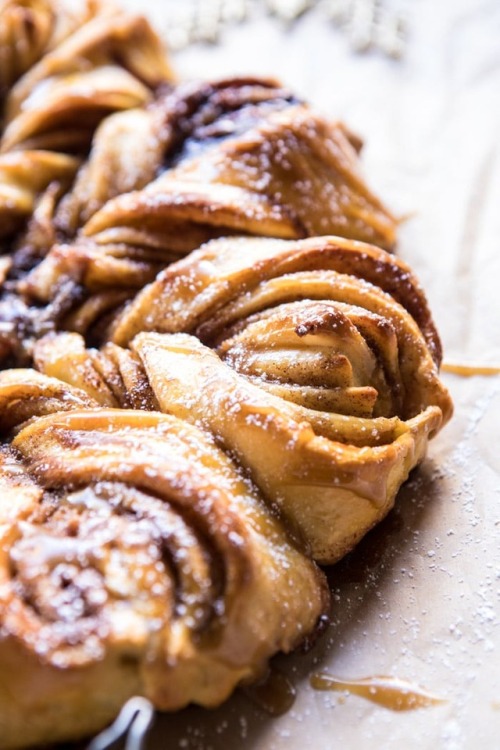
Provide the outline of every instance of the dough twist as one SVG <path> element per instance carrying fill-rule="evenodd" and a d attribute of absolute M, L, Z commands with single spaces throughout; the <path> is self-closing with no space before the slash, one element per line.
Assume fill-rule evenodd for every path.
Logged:
<path fill-rule="evenodd" d="M 316 238 L 294 242 L 248 239 L 214 241 L 166 270 L 133 301 L 115 321 L 111 335 L 116 344 L 131 344 L 142 358 L 161 409 L 207 426 L 251 471 L 256 484 L 306 534 L 316 559 L 329 563 L 342 555 L 391 508 L 398 490 L 412 468 L 423 458 L 428 440 L 452 414 L 451 398 L 437 375 L 442 349 L 422 289 L 406 264 L 378 248 L 337 238 Z M 145 331 L 189 333 L 196 337 L 146 335 Z"/>
<path fill-rule="evenodd" d="M 70 4 L 63 0 L 57 3 L 53 0 L 3 0 L 0 10 L 0 99 L 4 97 L 19 78 L 38 62 L 44 53 L 53 48 L 77 28 L 87 22 L 97 13 L 103 11 L 104 7 L 96 2 L 83 1 Z"/>
<path fill-rule="evenodd" d="M 31 370 L 0 373 L 1 429 L 5 437 L 14 429 L 14 437 L 0 448 L 0 663 L 0 737 L 4 749 L 78 738 L 98 730 L 112 719 L 128 696 L 145 695 L 160 709 L 173 710 L 193 701 L 210 707 L 223 701 L 241 681 L 252 681 L 262 674 L 271 655 L 280 650 L 289 651 L 314 630 L 329 601 L 323 576 L 308 559 L 291 544 L 280 523 L 265 508 L 254 491 L 207 435 L 174 417 L 156 412 L 102 408 L 83 392 Z"/>
<path fill-rule="evenodd" d="M 270 504 L 276 505 L 307 543 L 315 560 L 331 563 L 342 556 L 391 509 L 400 486 L 425 454 L 428 441 L 452 415 L 451 400 L 437 373 L 442 350 L 423 292 L 406 264 L 378 248 L 337 238 L 315 238 L 299 241 L 252 239 L 217 239 L 167 269 L 134 300 L 115 321 L 110 333 L 112 340 L 100 354 L 85 351 L 83 342 L 75 333 L 38 343 L 35 356 L 39 368 L 94 394 L 109 394 L 108 405 L 121 405 L 117 377 L 119 345 L 130 345 L 160 409 L 207 428 L 248 471 Z"/>
<path fill-rule="evenodd" d="M 0 144 L 0 151 L 5 152 L 14 149 L 46 149 L 65 152 L 80 151 L 88 147 L 95 127 L 107 113 L 142 105 L 151 100 L 153 89 L 171 78 L 171 73 L 158 37 L 144 18 L 119 11 L 112 5 L 96 3 L 91 17 L 52 48 L 48 48 L 39 60 L 27 70 L 7 94 L 4 106 L 4 130 Z M 58 13 L 57 5 L 52 4 L 48 9 L 51 14 Z M 17 51 L 10 51 L 14 57 Z M 0 53 L 7 56 L 7 50 Z"/>
<path fill-rule="evenodd" d="M 70 154 L 83 155 L 88 150 L 94 130 L 104 117 L 113 112 L 143 105 L 152 99 L 153 91 L 159 84 L 171 79 L 171 73 L 158 38 L 145 19 L 121 12 L 113 4 L 97 2 L 76 3 L 36 0 L 6 0 L 0 10 L 0 100 L 2 104 L 3 131 L 0 140 L 0 238 L 10 237 L 33 212 L 37 196 L 53 181 L 59 182 L 67 189 L 81 161 Z"/>
<path fill-rule="evenodd" d="M 71 243 L 57 245 L 19 287 L 26 298 L 40 304 L 53 300 L 62 282 L 71 279 L 78 292 L 73 314 L 56 322 L 56 326 L 85 333 L 123 301 L 130 298 L 168 264 L 196 249 L 202 242 L 222 235 L 250 235 L 291 238 L 330 233 L 393 245 L 395 221 L 365 185 L 359 173 L 356 152 L 344 127 L 328 122 L 274 83 L 251 79 L 239 79 L 176 89 L 147 110 L 130 112 L 108 119 L 97 135 L 91 156 L 76 180 L 75 189 L 62 200 L 56 222 L 67 235 L 77 234 Z"/>

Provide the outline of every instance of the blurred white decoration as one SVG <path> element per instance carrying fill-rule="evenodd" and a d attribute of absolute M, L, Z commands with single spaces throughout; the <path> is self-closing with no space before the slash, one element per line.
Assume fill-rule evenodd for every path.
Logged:
<path fill-rule="evenodd" d="M 406 25 L 401 9 L 395 9 L 381 0 L 324 0 L 322 4 L 328 18 L 336 25 L 346 31 L 353 49 L 360 52 L 375 48 L 394 58 L 400 58 L 404 51 L 406 31 Z"/>
<path fill-rule="evenodd" d="M 274 15 L 286 22 L 290 22 L 294 21 L 316 4 L 313 0 L 265 0 L 265 3 L 270 14 Z"/>
<path fill-rule="evenodd" d="M 267 14 L 289 25 L 309 11 L 316 9 L 347 35 L 352 51 L 361 52 L 376 49 L 393 58 L 400 58 L 404 52 L 406 33 L 406 26 L 402 5 L 402 0 L 398 3 L 390 0 L 190 0 L 170 0 L 165 32 L 166 40 L 172 50 L 180 50 L 191 44 L 201 42 L 214 44 L 219 42 L 221 33 L 228 26 L 242 23 L 259 14 Z"/>
<path fill-rule="evenodd" d="M 230 23 L 235 22 L 240 22 L 246 19 L 248 11 L 248 4 L 247 0 L 225 0 L 225 2 L 218 2 L 222 7 L 221 13 L 223 20 Z"/>
<path fill-rule="evenodd" d="M 115 721 L 107 728 L 93 739 L 86 750 L 109 750 L 116 747 L 119 741 L 125 745 L 125 750 L 144 750 L 148 734 L 153 722 L 155 711 L 153 705 L 143 697 L 138 696 L 130 699 L 125 703 Z"/>

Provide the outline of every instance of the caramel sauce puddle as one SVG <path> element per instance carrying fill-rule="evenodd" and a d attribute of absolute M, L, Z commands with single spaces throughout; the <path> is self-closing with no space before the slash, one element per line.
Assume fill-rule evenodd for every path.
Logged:
<path fill-rule="evenodd" d="M 296 689 L 287 677 L 280 672 L 273 669 L 267 675 L 261 682 L 250 686 L 243 687 L 242 689 L 245 694 L 252 702 L 272 716 L 279 716 L 284 714 L 291 708 L 295 701 L 296 695 Z"/>
<path fill-rule="evenodd" d="M 362 697 L 388 709 L 395 711 L 406 711 L 446 703 L 445 699 L 436 696 L 424 689 L 399 678 L 388 676 L 376 676 L 352 680 L 339 679 L 326 673 L 320 673 L 310 676 L 310 685 L 317 690 L 328 690 L 345 692 Z"/>

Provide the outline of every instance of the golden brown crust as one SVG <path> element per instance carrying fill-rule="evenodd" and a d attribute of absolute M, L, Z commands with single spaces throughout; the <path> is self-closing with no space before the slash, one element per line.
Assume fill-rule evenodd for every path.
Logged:
<path fill-rule="evenodd" d="M 439 378 L 440 342 L 421 288 L 407 266 L 379 248 L 336 238 L 317 238 L 298 241 L 247 239 L 214 241 L 167 269 L 131 303 L 113 325 L 113 340 L 122 345 L 130 342 L 141 358 L 161 409 L 208 427 L 250 472 L 262 491 L 306 537 L 316 559 L 329 563 L 344 554 L 391 508 L 400 485 L 424 455 L 428 440 L 452 414 L 451 398 Z M 215 350 L 214 354 L 192 337 L 147 335 L 144 331 L 192 333 Z"/>
<path fill-rule="evenodd" d="M 213 241 L 167 269 L 132 302 L 114 322 L 111 335 L 115 344 L 130 345 L 142 364 L 138 382 L 146 381 L 162 411 L 203 426 L 248 470 L 269 504 L 278 508 L 319 561 L 332 563 L 348 551 L 392 506 L 399 487 L 424 456 L 428 441 L 452 415 L 451 398 L 439 378 L 440 342 L 420 285 L 406 264 L 379 248 L 338 238 L 315 238 L 297 241 L 230 238 Z M 68 380 L 66 354 L 74 340 L 84 364 L 68 381 L 99 399 L 91 378 L 103 377 L 105 353 L 85 352 L 82 340 L 71 333 L 39 344 L 35 361 L 48 374 Z M 103 382 L 109 392 L 112 381 Z"/>
<path fill-rule="evenodd" d="M 300 538 L 304 539 L 313 558 L 323 563 L 331 563 L 343 556 L 392 508 L 397 492 L 409 473 L 424 457 L 428 441 L 442 426 L 443 416 L 439 406 L 430 405 L 411 419 L 363 418 L 308 409 L 270 392 L 266 382 L 250 381 L 219 359 L 216 354 L 193 337 L 182 334 L 166 335 L 147 333 L 137 335 L 133 345 L 143 361 L 161 409 L 209 429 L 249 472 L 270 505 L 277 507 Z"/>
<path fill-rule="evenodd" d="M 218 331 L 237 321 L 240 309 L 245 316 L 266 306 L 265 290 L 269 288 L 270 305 L 274 297 L 280 301 L 308 298 L 320 299 L 324 296 L 356 303 L 372 295 L 371 306 L 383 305 L 384 293 L 406 310 L 418 326 L 437 365 L 441 362 L 441 344 L 422 288 L 416 277 L 404 262 L 376 247 L 335 237 L 318 237 L 296 242 L 281 242 L 273 240 L 223 239 L 209 244 L 167 269 L 150 285 L 145 288 L 113 323 L 113 341 L 122 344 L 131 340 L 136 333 L 147 330 L 170 332 L 182 331 L 195 333 L 207 341 L 214 341 Z M 254 302 L 244 307 L 246 291 L 251 291 Z M 355 286 L 351 293 L 346 286 L 346 282 Z"/>
<path fill-rule="evenodd" d="M 173 710 L 190 703 L 217 706 L 241 683 L 258 679 L 274 652 L 291 650 L 315 632 L 329 605 L 326 581 L 310 558 L 329 564 L 345 554 L 392 506 L 400 485 L 425 454 L 428 441 L 451 416 L 451 399 L 437 376 L 442 350 L 423 292 L 408 267 L 368 241 L 392 250 L 397 222 L 362 180 L 357 157 L 361 144 L 341 123 L 328 122 L 274 81 L 244 78 L 175 86 L 159 40 L 146 21 L 98 0 L 5 0 L 0 11 L 0 100 L 3 118 L 0 142 L 0 235 L 12 257 L 0 258 L 0 362 L 32 363 L 39 369 L 0 371 L 0 745 L 9 748 L 77 739 L 103 728 L 131 695 L 147 696 L 159 710 Z"/>
<path fill-rule="evenodd" d="M 313 628 L 328 604 L 324 579 L 314 565 L 291 546 L 280 524 L 267 512 L 252 489 L 240 477 L 230 460 L 199 430 L 170 416 L 144 411 L 78 407 L 79 393 L 35 372 L 4 372 L 0 385 L 9 430 L 28 416 L 26 405 L 32 403 L 34 414 L 46 414 L 19 426 L 10 446 L 0 450 L 0 657 L 2 664 L 0 719 L 3 746 L 14 747 L 72 739 L 96 730 L 111 719 L 128 696 L 143 694 L 159 708 L 171 711 L 193 701 L 209 706 L 222 702 L 240 681 L 258 678 L 273 652 L 294 648 Z M 36 400 L 24 397 L 24 409 L 15 410 L 23 391 L 36 389 Z"/>
<path fill-rule="evenodd" d="M 4 130 L 0 144 L 1 152 L 17 149 L 44 149 L 68 151 L 81 150 L 89 145 L 93 130 L 106 113 L 144 104 L 151 98 L 151 90 L 172 76 L 158 38 L 144 18 L 116 11 L 111 12 L 105 3 L 103 12 L 97 13 L 53 48 L 49 48 L 37 63 L 31 67 L 9 92 L 4 107 Z"/>
<path fill-rule="evenodd" d="M 91 0 L 73 3 L 68 0 L 6 0 L 0 10 L 0 102 L 3 129 L 0 138 L 0 237 L 10 237 L 34 211 L 36 198 L 54 181 L 67 190 L 80 162 L 70 154 L 80 156 L 87 151 L 95 128 L 104 117 L 112 112 L 147 104 L 156 86 L 172 78 L 160 41 L 144 18 L 121 12 L 111 3 Z"/>
<path fill-rule="evenodd" d="M 63 40 L 79 26 L 86 22 L 104 7 L 96 2 L 74 2 L 72 10 L 68 3 L 61 2 L 57 3 L 49 0 L 4 0 L 0 9 L 0 94 L 2 98 L 23 74 L 27 72 L 46 52 Z"/>
<path fill-rule="evenodd" d="M 291 104 L 286 107 L 265 112 L 248 129 L 221 142 L 199 146 L 200 157 L 189 158 L 189 150 L 181 151 L 178 166 L 159 178 L 141 193 L 115 199 L 90 221 L 84 232 L 85 236 L 94 236 L 111 227 L 133 228 L 137 224 L 145 224 L 145 231 L 153 234 L 157 243 L 156 232 L 168 230 L 170 221 L 187 217 L 192 202 L 192 220 L 198 223 L 219 226 L 226 221 L 229 229 L 260 235 L 293 238 L 322 234 L 334 234 L 377 243 L 391 248 L 395 239 L 395 222 L 360 177 L 356 155 L 341 126 L 327 121 L 302 104 Z M 217 201 L 228 206 L 222 220 L 217 217 Z M 178 199 L 173 205 L 183 214 L 170 213 L 173 195 Z M 223 187 L 233 187 L 226 197 Z M 215 191 L 211 208 L 211 189 Z M 178 200 L 185 193 L 185 200 Z"/>
<path fill-rule="evenodd" d="M 44 150 L 25 150 L 10 153 L 0 154 L 0 236 L 8 236 L 13 234 L 23 223 L 26 218 L 32 215 L 36 207 L 36 198 L 53 182 L 67 187 L 74 177 L 80 163 L 79 159 L 73 156 Z"/>
<path fill-rule="evenodd" d="M 101 319 L 111 316 L 118 305 L 129 299 L 164 268 L 214 237 L 233 235 L 251 235 L 284 238 L 299 238 L 318 234 L 333 233 L 362 240 L 372 240 L 391 248 L 395 240 L 395 220 L 361 179 L 356 153 L 343 126 L 328 122 L 276 84 L 256 79 L 234 79 L 175 88 L 147 109 L 112 116 L 99 128 L 89 160 L 80 170 L 73 189 L 61 201 L 53 220 L 69 242 L 54 245 L 45 259 L 17 287 L 26 300 L 47 305 L 58 293 L 62 280 L 71 282 L 81 292 L 69 315 L 55 322 L 56 328 L 74 330 L 84 334 L 90 329 L 97 329 L 91 340 L 98 341 Z"/>

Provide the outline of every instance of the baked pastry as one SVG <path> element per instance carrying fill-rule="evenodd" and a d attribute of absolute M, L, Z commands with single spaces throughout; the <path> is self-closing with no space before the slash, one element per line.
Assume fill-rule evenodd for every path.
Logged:
<path fill-rule="evenodd" d="M 41 264 L 18 284 L 17 290 L 30 305 L 50 305 L 64 284 L 69 301 L 54 327 L 89 334 L 91 341 L 98 341 L 100 319 L 113 314 L 117 306 L 133 296 L 163 268 L 215 236 L 250 235 L 296 238 L 327 232 L 376 241 L 388 247 L 394 243 L 395 221 L 360 178 L 356 151 L 344 126 L 329 123 L 276 84 L 256 79 L 241 79 L 177 87 L 149 108 L 112 116 L 98 130 L 90 158 L 78 175 L 74 189 L 61 200 L 54 223 L 72 242 L 55 244 Z"/>
<path fill-rule="evenodd" d="M 46 373 L 71 382 L 111 405 L 120 406 L 120 382 L 124 380 L 118 345 L 131 347 L 161 410 L 204 427 L 246 468 L 270 505 L 277 508 L 308 546 L 314 559 L 327 564 L 340 558 L 391 509 L 400 486 L 425 454 L 428 441 L 452 415 L 451 399 L 438 374 L 442 348 L 421 288 L 407 265 L 379 248 L 338 238 L 315 238 L 299 241 L 242 238 L 215 240 L 163 271 L 114 321 L 102 353 L 85 351 L 83 340 L 74 334 L 39 342 L 34 352 L 37 365 Z"/>
<path fill-rule="evenodd" d="M 145 19 L 122 11 L 113 4 L 99 0 L 6 0 L 0 6 L 0 99 L 2 130 L 0 137 L 0 240 L 2 247 L 0 286 L 0 363 L 29 363 L 25 342 L 34 326 L 37 337 L 46 330 L 56 309 L 61 310 L 60 294 L 55 296 L 44 315 L 18 293 L 16 282 L 43 257 L 60 236 L 54 217 L 61 198 L 71 187 L 76 174 L 88 151 L 94 132 L 100 121 L 112 112 L 144 106 L 152 99 L 157 88 L 171 80 L 172 74 L 159 39 Z"/>
<path fill-rule="evenodd" d="M 152 99 L 154 89 L 171 79 L 171 72 L 159 39 L 144 18 L 123 12 L 111 3 L 90 0 L 74 4 L 69 1 L 27 0 L 7 0 L 0 10 L 0 97 L 3 129 L 0 140 L 0 238 L 11 236 L 33 212 L 36 197 L 53 181 L 61 181 L 66 190 L 80 163 L 74 156 L 87 154 L 95 128 L 104 117 L 113 112 L 143 105 Z"/>
<path fill-rule="evenodd" d="M 97 137 L 90 159 L 72 193 L 70 214 L 78 213 L 80 222 L 73 221 L 71 228 L 91 219 L 94 211 L 115 194 L 127 192 L 135 188 L 116 189 L 116 172 L 130 181 L 130 174 L 146 188 L 140 192 L 110 200 L 85 228 L 81 235 L 87 238 L 101 237 L 111 229 L 126 242 L 167 250 L 172 243 L 171 253 L 177 255 L 175 230 L 178 225 L 189 232 L 199 232 L 189 240 L 190 249 L 211 236 L 236 232 L 290 238 L 330 233 L 373 242 L 388 248 L 394 246 L 396 221 L 369 188 L 361 175 L 357 154 L 362 144 L 342 124 L 329 121 L 275 81 L 256 78 L 234 78 L 180 85 L 160 96 L 144 115 L 137 133 L 137 121 L 126 115 L 116 117 Z M 128 136 L 129 149 L 118 153 L 113 141 Z M 151 156 L 151 142 L 160 146 Z M 114 166 L 110 174 L 108 153 Z"/>
<path fill-rule="evenodd" d="M 73 155 L 43 150 L 21 150 L 0 155 L 0 239 L 10 237 L 23 226 L 26 219 L 31 216 L 36 209 L 38 197 L 51 185 L 46 201 L 56 194 L 55 185 L 60 189 L 68 189 L 80 164 L 80 159 Z M 51 232 L 49 242 L 55 238 Z"/>
<path fill-rule="evenodd" d="M 109 3 L 88 3 L 84 13 L 84 21 L 80 26 L 76 17 L 72 30 L 61 38 L 57 34 L 57 23 L 70 13 L 68 4 L 44 3 L 46 13 L 33 14 L 34 35 L 43 23 L 56 26 L 39 59 L 26 69 L 26 59 L 17 59 L 17 50 L 12 50 L 18 43 L 16 28 L 4 34 L 0 56 L 14 58 L 12 66 L 21 64 L 25 71 L 9 90 L 5 98 L 3 112 L 4 128 L 0 144 L 0 151 L 4 153 L 13 149 L 39 149 L 70 152 L 80 152 L 88 148 L 95 127 L 107 113 L 142 105 L 151 100 L 153 89 L 171 79 L 171 72 L 159 39 L 144 17 L 126 13 Z M 10 18 L 23 14 L 24 3 L 9 2 L 5 11 Z M 26 17 L 25 26 L 31 24 Z"/>
<path fill-rule="evenodd" d="M 112 5 L 87 1 L 71 3 L 60 0 L 56 3 L 52 0 L 4 0 L 0 9 L 0 96 L 2 101 L 15 82 L 34 65 L 49 50 L 54 48 L 78 28 L 100 13 L 114 10 Z"/>
<path fill-rule="evenodd" d="M 173 710 L 193 701 L 207 707 L 221 703 L 239 683 L 261 677 L 270 656 L 279 650 L 288 651 L 312 634 L 328 606 L 328 592 L 323 575 L 291 542 L 278 519 L 267 510 L 252 487 L 206 433 L 172 416 L 144 410 L 103 409 L 86 393 L 30 370 L 0 372 L 0 428 L 3 439 L 0 449 L 0 744 L 3 750 L 81 738 L 104 727 L 117 714 L 123 702 L 135 694 L 148 697 L 158 709 Z"/>
<path fill-rule="evenodd" d="M 145 22 L 98 1 L 6 0 L 0 30 L 0 95 L 4 127 L 0 141 L 0 367 L 36 364 L 37 369 L 0 371 L 0 746 L 10 748 L 78 739 L 107 725 L 130 695 L 146 695 L 158 709 L 174 710 L 191 702 L 218 706 L 239 684 L 259 678 L 273 653 L 290 650 L 316 633 L 329 605 L 325 580 L 311 559 L 329 564 L 345 554 L 393 505 L 398 488 L 425 453 L 428 441 L 451 416 L 451 399 L 437 376 L 442 349 L 422 291 L 410 268 L 373 244 L 392 250 L 397 221 L 366 186 L 358 168 L 359 141 L 341 124 L 329 122 L 275 82 L 249 78 L 175 86 L 158 39 Z"/>

